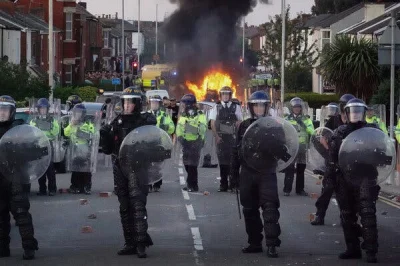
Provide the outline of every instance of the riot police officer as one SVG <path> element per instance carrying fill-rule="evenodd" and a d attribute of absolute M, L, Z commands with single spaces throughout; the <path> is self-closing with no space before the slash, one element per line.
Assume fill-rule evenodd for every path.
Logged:
<path fill-rule="evenodd" d="M 236 132 L 238 125 L 242 122 L 243 118 L 240 106 L 232 102 L 232 95 L 233 93 L 231 88 L 226 86 L 221 89 L 219 93 L 221 102 L 215 106 L 210 114 L 211 126 L 216 141 L 218 158 L 220 169 L 220 185 L 219 192 L 226 192 L 229 186 L 228 182 L 230 173 L 230 169 L 232 148 L 235 142 Z"/>
<path fill-rule="evenodd" d="M 64 130 L 64 135 L 68 138 L 70 138 L 70 149 L 75 145 L 82 145 L 86 147 L 89 152 L 87 154 L 87 158 L 84 158 L 84 161 L 90 161 L 91 154 L 90 153 L 90 143 L 88 143 L 92 140 L 84 135 L 92 135 L 96 132 L 95 129 L 95 125 L 91 121 L 87 119 L 86 114 L 86 107 L 82 104 L 78 104 L 73 107 L 72 111 L 71 120 L 68 126 Z M 71 174 L 71 181 L 70 192 L 74 194 L 83 193 L 89 195 L 91 194 L 92 180 L 92 173 L 88 171 L 75 171 L 73 170 Z M 75 162 L 80 158 L 70 158 L 73 164 L 75 165 Z M 78 161 L 76 164 L 81 164 Z"/>
<path fill-rule="evenodd" d="M 252 117 L 245 120 L 239 125 L 236 142 L 232 152 L 232 178 L 239 184 L 240 190 L 240 199 L 243 209 L 246 231 L 248 235 L 248 240 L 249 246 L 242 249 L 242 253 L 257 253 L 262 252 L 262 242 L 263 238 L 262 231 L 264 226 L 266 244 L 268 248 L 267 255 L 272 258 L 279 257 L 275 248 L 280 246 L 281 241 L 279 237 L 281 230 L 278 222 L 280 214 L 278 209 L 280 205 L 278 194 L 276 169 L 276 165 L 272 165 L 265 175 L 249 167 L 245 161 L 238 155 L 241 148 L 243 136 L 248 128 L 259 118 L 269 115 L 270 100 L 268 94 L 262 91 L 256 91 L 250 97 L 248 103 L 248 108 Z M 261 221 L 259 209 L 262 209 L 263 213 L 264 225 Z"/>
<path fill-rule="evenodd" d="M 308 193 L 304 191 L 304 183 L 306 164 L 306 152 L 310 137 L 314 131 L 314 127 L 311 119 L 305 113 L 305 105 L 302 99 L 295 97 L 290 102 L 291 113 L 285 118 L 287 120 L 293 125 L 298 132 L 299 136 L 299 150 L 298 155 L 295 162 L 285 170 L 285 174 L 284 187 L 283 191 L 285 196 L 289 196 L 292 188 L 294 177 L 296 171 L 296 194 L 302 196 L 308 196 Z"/>
<path fill-rule="evenodd" d="M 82 98 L 77 95 L 71 95 L 71 97 L 70 95 L 66 101 L 66 108 L 69 113 L 73 108 L 76 105 L 82 103 Z"/>
<path fill-rule="evenodd" d="M 104 125 L 100 132 L 103 146 L 102 149 L 105 154 L 113 154 L 113 165 L 114 181 L 116 193 L 120 206 L 120 214 L 125 244 L 123 248 L 118 253 L 118 255 L 128 255 L 137 254 L 139 258 L 144 258 L 147 256 L 145 251 L 147 247 L 153 244 L 150 236 L 147 232 L 148 226 L 146 205 L 148 192 L 148 188 L 147 184 L 140 184 L 137 176 L 132 176 L 133 180 L 129 181 L 129 177 L 122 174 L 119 157 L 119 153 L 121 145 L 125 137 L 134 129 L 146 125 L 157 125 L 157 120 L 153 114 L 147 112 L 141 113 L 143 96 L 139 87 L 131 87 L 124 90 L 121 96 L 121 104 L 123 111 L 114 119 L 110 125 Z"/>
<path fill-rule="evenodd" d="M 348 123 L 339 127 L 334 133 L 329 142 L 329 153 L 327 175 L 337 175 L 337 187 L 336 192 L 340 210 L 340 215 L 342 227 L 344 232 L 347 250 L 339 255 L 339 259 L 353 259 L 362 258 L 361 247 L 366 250 L 368 263 L 377 263 L 376 255 L 378 250 L 378 235 L 376 215 L 376 202 L 380 188 L 376 181 L 378 173 L 375 166 L 362 166 L 366 169 L 358 169 L 354 176 L 345 178 L 345 174 L 338 164 L 339 151 L 343 141 L 350 133 L 364 127 L 371 127 L 378 128 L 373 124 L 366 124 L 365 118 L 367 107 L 363 101 L 355 98 L 348 101 L 344 109 Z M 349 184 L 348 178 L 360 180 L 360 185 Z M 362 236 L 364 241 L 360 248 L 359 236 Z M 357 224 L 359 215 L 362 227 Z M 373 184 L 370 183 L 375 180 Z"/>
<path fill-rule="evenodd" d="M 175 126 L 171 118 L 165 111 L 161 109 L 162 107 L 162 102 L 163 102 L 160 96 L 158 95 L 154 95 L 156 96 L 150 96 L 149 99 L 149 104 L 150 108 L 149 112 L 155 116 L 157 120 L 157 126 L 165 131 L 170 135 L 172 135 L 173 134 L 175 130 Z M 149 189 L 150 193 L 153 189 L 156 193 L 157 192 L 159 191 L 162 184 L 162 180 L 160 180 L 153 185 L 149 185 Z M 157 173 L 153 173 L 155 174 L 162 174 L 158 171 L 162 169 L 150 169 Z"/>
<path fill-rule="evenodd" d="M 191 192 L 199 190 L 198 183 L 198 165 L 199 163 L 201 150 L 204 144 L 205 135 L 207 128 L 207 121 L 205 116 L 202 112 L 198 110 L 196 103 L 197 103 L 195 95 L 188 94 L 183 96 L 180 102 L 180 114 L 176 129 L 176 134 L 178 141 L 182 147 L 183 161 L 187 174 L 187 187 L 183 188 L 185 190 Z"/>
<path fill-rule="evenodd" d="M 23 260 L 32 260 L 35 256 L 35 250 L 38 250 L 38 243 L 34 236 L 34 231 L 31 214 L 29 212 L 30 205 L 29 196 L 24 189 L 21 184 L 17 184 L 10 182 L 0 173 L 0 258 L 10 256 L 10 250 L 9 246 L 10 242 L 10 232 L 11 228 L 10 221 L 10 211 L 13 215 L 17 226 L 19 226 L 19 231 L 21 236 L 23 249 L 24 249 Z M 9 130 L 14 127 L 24 124 L 24 121 L 19 119 L 15 119 L 16 108 L 14 98 L 5 95 L 0 97 L 0 139 Z"/>
<path fill-rule="evenodd" d="M 384 133 L 388 134 L 388 133 L 385 122 L 386 121 L 382 121 L 379 117 L 376 116 L 375 111 L 372 105 L 370 105 L 367 110 L 366 117 L 366 122 L 370 124 L 374 124 L 381 129 Z"/>
<path fill-rule="evenodd" d="M 322 185 L 321 194 L 317 200 L 315 205 L 317 209 L 316 215 L 314 219 L 311 223 L 313 225 L 324 225 L 324 219 L 332 196 L 335 190 L 336 184 L 336 175 L 328 175 L 325 173 L 322 181 Z M 332 130 L 336 130 L 340 126 L 345 124 L 347 120 L 346 115 L 344 108 L 349 101 L 355 98 L 352 94 L 345 94 L 340 97 L 339 103 L 339 107 L 340 113 L 334 116 L 331 116 L 324 126 Z"/>
<path fill-rule="evenodd" d="M 48 100 L 46 98 L 42 98 L 38 100 L 36 107 L 39 114 L 30 121 L 30 125 L 38 128 L 43 131 L 50 141 L 54 140 L 60 133 L 60 127 L 57 120 L 56 120 L 51 116 L 49 114 L 50 105 Z M 54 196 L 57 190 L 56 181 L 56 174 L 53 162 L 51 161 L 47 171 L 43 176 L 39 178 L 39 190 L 38 195 L 47 195 L 46 178 L 47 176 L 48 184 L 48 196 Z"/>

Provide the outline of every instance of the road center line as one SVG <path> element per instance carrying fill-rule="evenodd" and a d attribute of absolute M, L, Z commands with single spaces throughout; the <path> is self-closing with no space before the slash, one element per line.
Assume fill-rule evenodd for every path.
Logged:
<path fill-rule="evenodd" d="M 181 176 L 179 177 L 180 181 L 180 185 L 185 185 L 186 184 L 184 176 Z"/>
<path fill-rule="evenodd" d="M 192 227 L 191 230 L 193 238 L 195 250 L 197 251 L 201 251 L 204 250 L 202 241 L 199 229 L 198 227 Z M 194 253 L 195 257 L 198 256 L 197 252 Z"/>
<path fill-rule="evenodd" d="M 187 191 L 182 190 L 182 193 L 185 200 L 190 200 L 190 199 L 189 195 Z"/>
<path fill-rule="evenodd" d="M 189 205 L 187 204 L 186 206 L 189 218 L 189 220 L 196 220 L 196 218 L 193 207 L 190 203 Z"/>

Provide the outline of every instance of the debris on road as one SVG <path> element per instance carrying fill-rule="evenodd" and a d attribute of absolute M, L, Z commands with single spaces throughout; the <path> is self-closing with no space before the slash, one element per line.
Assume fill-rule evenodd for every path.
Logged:
<path fill-rule="evenodd" d="M 111 197 L 112 193 L 113 192 L 101 192 L 99 193 L 100 197 Z"/>
<path fill-rule="evenodd" d="M 80 205 L 87 205 L 88 204 L 88 200 L 86 199 L 80 199 Z"/>
<path fill-rule="evenodd" d="M 88 217 L 88 219 L 97 219 L 97 215 L 95 214 L 90 214 Z"/>
<path fill-rule="evenodd" d="M 81 230 L 82 233 L 92 233 L 93 231 L 92 227 L 90 226 L 83 226 Z"/>

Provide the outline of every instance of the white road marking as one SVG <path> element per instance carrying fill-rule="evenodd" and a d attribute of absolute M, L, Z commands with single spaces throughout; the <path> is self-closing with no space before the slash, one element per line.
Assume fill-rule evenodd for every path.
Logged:
<path fill-rule="evenodd" d="M 188 211 L 189 220 L 196 220 L 196 218 L 193 207 L 190 203 L 189 205 L 186 205 L 187 213 Z"/>
<path fill-rule="evenodd" d="M 181 158 L 179 161 L 179 166 L 183 166 L 183 162 Z"/>
<path fill-rule="evenodd" d="M 338 203 L 336 199 L 331 199 L 331 202 L 337 206 L 338 206 Z"/>
<path fill-rule="evenodd" d="M 183 168 L 178 168 L 179 174 L 182 175 L 183 175 Z"/>
<path fill-rule="evenodd" d="M 186 184 L 184 176 L 180 176 L 179 179 L 180 177 L 180 185 L 185 185 Z"/>
<path fill-rule="evenodd" d="M 193 238 L 195 250 L 197 251 L 201 251 L 204 250 L 204 249 L 201 237 L 200 232 L 198 227 L 192 227 L 191 230 Z M 197 252 L 195 252 L 194 255 L 196 258 L 196 254 L 198 256 Z"/>
<path fill-rule="evenodd" d="M 190 199 L 189 195 L 187 191 L 182 190 L 182 193 L 185 200 L 190 200 Z"/>

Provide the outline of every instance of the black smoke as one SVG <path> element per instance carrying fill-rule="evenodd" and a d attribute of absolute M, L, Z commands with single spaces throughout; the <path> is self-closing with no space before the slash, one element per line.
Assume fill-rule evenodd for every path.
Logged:
<path fill-rule="evenodd" d="M 235 72 L 235 68 L 239 71 L 239 59 L 241 55 L 241 39 L 237 38 L 240 33 L 242 18 L 248 14 L 257 4 L 258 0 L 170 0 L 170 2 L 175 3 L 179 5 L 179 9 L 175 12 L 167 19 L 163 29 L 169 47 L 168 52 L 174 56 L 174 60 L 178 63 L 178 72 L 182 81 L 189 80 L 193 82 L 197 82 L 203 78 L 207 71 L 214 66 L 218 65 L 230 73 Z M 260 0 L 260 2 L 267 2 L 267 0 Z"/>

